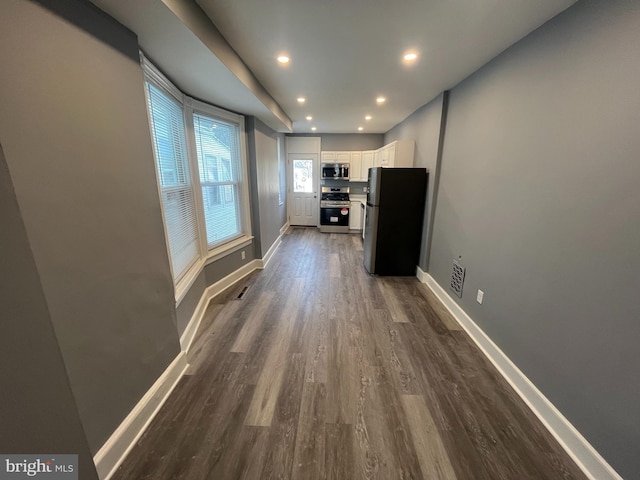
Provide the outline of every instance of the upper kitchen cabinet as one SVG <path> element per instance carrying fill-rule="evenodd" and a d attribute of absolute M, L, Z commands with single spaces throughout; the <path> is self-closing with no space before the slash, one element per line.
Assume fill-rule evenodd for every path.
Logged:
<path fill-rule="evenodd" d="M 382 147 L 376 152 L 375 163 L 375 167 L 388 167 L 394 165 L 389 165 L 389 145 Z"/>
<path fill-rule="evenodd" d="M 349 159 L 350 166 L 350 181 L 365 181 L 368 179 L 362 177 L 362 152 L 358 151 L 350 152 L 350 161 Z"/>
<path fill-rule="evenodd" d="M 334 153 L 336 153 L 336 157 L 335 159 L 337 163 L 349 163 L 351 158 L 351 153 L 353 152 L 345 151 L 338 151 Z"/>
<path fill-rule="evenodd" d="M 348 151 L 321 151 L 321 162 L 342 163 L 349 163 L 352 152 Z"/>
<path fill-rule="evenodd" d="M 392 142 L 377 150 L 377 157 L 376 166 L 396 168 L 409 168 L 414 166 L 414 140 L 400 140 Z"/>
<path fill-rule="evenodd" d="M 394 168 L 413 167 L 414 159 L 414 140 L 399 140 L 390 143 L 376 150 L 362 151 L 321 151 L 321 161 L 324 163 L 348 163 L 350 166 L 350 182 L 366 182 L 368 179 L 368 169 L 374 167 L 383 167 Z"/>
<path fill-rule="evenodd" d="M 338 152 L 332 151 L 322 151 L 321 154 L 321 162 L 324 163 L 331 162 L 335 162 L 336 160 L 336 153 Z"/>
<path fill-rule="evenodd" d="M 362 151 L 362 160 L 361 175 L 362 181 L 368 181 L 368 172 L 369 168 L 375 167 L 375 161 L 376 151 L 370 150 L 372 151 Z"/>

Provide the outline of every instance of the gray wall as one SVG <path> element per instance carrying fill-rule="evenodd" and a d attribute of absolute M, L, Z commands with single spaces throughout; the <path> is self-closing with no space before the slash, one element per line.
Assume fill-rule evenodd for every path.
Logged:
<path fill-rule="evenodd" d="M 384 134 L 378 134 L 317 134 L 298 134 L 286 135 L 301 137 L 308 136 L 321 138 L 321 150 L 326 151 L 354 151 L 375 150 L 385 145 L 384 140 Z"/>
<path fill-rule="evenodd" d="M 184 332 L 189 323 L 196 308 L 207 286 L 206 279 L 204 271 L 202 271 L 195 280 L 190 288 L 178 305 L 176 309 L 178 334 L 181 336 Z"/>
<path fill-rule="evenodd" d="M 429 272 L 446 289 L 453 259 L 461 254 L 467 273 L 461 306 L 579 430 L 621 475 L 628 479 L 640 477 L 640 350 L 637 343 L 640 336 L 640 187 L 640 131 L 640 2 L 627 0 L 582 0 L 511 48 L 451 91 Z M 475 302 L 476 290 L 485 290 L 483 306 Z"/>
<path fill-rule="evenodd" d="M 241 250 L 232 253 L 222 258 L 215 262 L 205 266 L 204 271 L 207 287 L 213 284 L 227 276 L 253 260 L 260 257 L 256 254 L 254 244 L 251 244 Z M 241 253 L 244 249 L 245 253 L 245 259 L 241 259 Z"/>
<path fill-rule="evenodd" d="M 279 204 L 278 192 L 281 180 L 286 171 L 284 163 L 284 135 L 276 132 L 254 117 L 247 117 L 247 124 L 249 166 L 251 180 L 252 212 L 252 225 L 257 258 L 262 258 L 268 251 L 280 235 L 280 228 L 286 223 L 286 195 L 283 191 L 283 205 Z M 281 151 L 278 156 L 277 138 L 281 139 Z"/>
<path fill-rule="evenodd" d="M 411 140 L 415 141 L 414 156 L 414 167 L 428 168 L 429 174 L 423 233 L 419 263 L 420 268 L 426 271 L 428 267 L 429 249 L 433 221 L 436 204 L 436 198 L 440 168 L 440 153 L 441 139 L 444 135 L 447 101 L 448 94 L 441 94 L 432 101 L 418 109 L 404 121 L 385 134 L 384 139 L 384 145 L 397 140 Z"/>
<path fill-rule="evenodd" d="M 0 137 L 58 342 L 91 450 L 94 454 L 180 351 L 175 323 L 174 295 L 165 242 L 144 96 L 142 71 L 136 60 L 137 43 L 134 35 L 85 1 L 66 2 L 83 22 L 82 29 L 35 3 L 20 1 L 0 1 L 0 65 Z M 14 273 L 3 269 L 0 275 L 13 277 Z M 29 410 L 38 409 L 37 405 L 26 405 Z"/>
<path fill-rule="evenodd" d="M 2 428 L 0 432 L 0 451 L 4 454 L 29 454 L 74 453 L 79 455 L 79 470 L 82 479 L 98 479 L 70 387 L 62 357 L 58 346 L 40 281 L 1 146 L 0 147 L 0 257 L 0 304 L 3 310 L 3 324 L 0 339 L 0 381 L 2 388 L 0 395 L 0 411 L 2 415 Z"/>

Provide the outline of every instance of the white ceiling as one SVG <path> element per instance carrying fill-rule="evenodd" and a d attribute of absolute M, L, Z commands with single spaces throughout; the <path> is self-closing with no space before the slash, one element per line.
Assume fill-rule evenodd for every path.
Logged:
<path fill-rule="evenodd" d="M 193 96 L 239 112 L 256 116 L 278 131 L 289 131 L 282 109 L 293 122 L 293 132 L 309 133 L 312 125 L 317 127 L 317 133 L 356 133 L 358 125 L 364 127 L 363 133 L 384 133 L 443 91 L 452 87 L 514 43 L 577 1 L 575 0 L 252 0 L 195 0 L 268 93 L 256 88 L 234 64 L 216 50 L 200 30 L 179 11 L 186 6 L 193 12 L 193 0 L 92 0 L 95 4 L 135 32 L 144 51 L 178 86 Z M 402 54 L 409 49 L 419 52 L 418 60 L 411 66 L 403 65 Z M 286 52 L 292 59 L 285 68 L 276 62 L 276 55 Z M 377 107 L 375 99 L 379 94 L 387 97 L 385 104 Z M 295 100 L 300 94 L 308 98 L 303 107 Z M 363 118 L 368 114 L 374 117 L 369 122 Z M 304 118 L 313 115 L 311 123 Z M 273 99 L 281 108 L 274 108 Z"/>

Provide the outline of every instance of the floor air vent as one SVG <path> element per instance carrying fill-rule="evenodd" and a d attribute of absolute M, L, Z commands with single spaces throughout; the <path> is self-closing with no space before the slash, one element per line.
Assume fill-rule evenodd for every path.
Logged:
<path fill-rule="evenodd" d="M 248 290 L 249 287 L 247 286 L 245 286 L 241 291 L 236 298 L 239 299 L 243 299 L 244 296 Z"/>
<path fill-rule="evenodd" d="M 465 268 L 459 263 L 457 259 L 454 259 L 453 264 L 451 278 L 450 286 L 453 291 L 460 297 L 462 297 L 462 290 L 464 281 L 465 273 Z"/>

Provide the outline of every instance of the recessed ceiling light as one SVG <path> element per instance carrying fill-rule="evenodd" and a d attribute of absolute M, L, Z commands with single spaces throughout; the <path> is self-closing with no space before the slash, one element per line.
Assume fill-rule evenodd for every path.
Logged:
<path fill-rule="evenodd" d="M 317 128 L 314 126 L 312 127 L 311 128 L 312 131 L 316 131 Z"/>
<path fill-rule="evenodd" d="M 363 127 L 361 126 L 359 126 L 358 129 L 358 131 L 363 131 Z"/>
<path fill-rule="evenodd" d="M 372 119 L 372 116 L 371 115 L 367 115 L 366 117 L 365 115 L 365 120 L 368 121 Z"/>
<path fill-rule="evenodd" d="M 379 104 L 381 104 L 385 102 L 386 100 L 386 98 L 382 96 L 380 96 L 376 98 L 376 102 Z"/>
<path fill-rule="evenodd" d="M 410 63 L 414 62 L 417 58 L 417 53 L 416 53 L 412 51 L 404 54 L 403 59 L 405 62 Z"/>
<path fill-rule="evenodd" d="M 286 64 L 289 63 L 290 59 L 287 55 L 280 55 L 277 57 L 277 61 L 282 64 Z"/>
<path fill-rule="evenodd" d="M 305 103 L 306 99 L 305 97 L 298 97 L 297 99 L 298 103 L 302 104 Z"/>
<path fill-rule="evenodd" d="M 314 118 L 312 116 L 306 116 L 306 120 L 310 121 Z"/>

